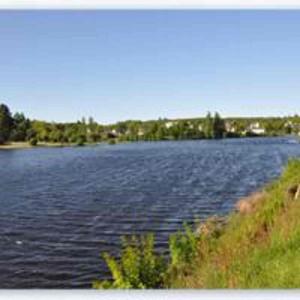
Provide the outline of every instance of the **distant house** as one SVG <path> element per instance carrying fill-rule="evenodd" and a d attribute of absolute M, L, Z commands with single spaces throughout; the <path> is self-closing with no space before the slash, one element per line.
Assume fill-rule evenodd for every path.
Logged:
<path fill-rule="evenodd" d="M 173 121 L 169 121 L 165 123 L 165 127 L 168 129 L 172 127 L 177 123 Z"/>
<path fill-rule="evenodd" d="M 237 131 L 235 126 L 231 122 L 227 121 L 225 123 L 225 130 L 228 132 L 235 133 Z"/>
<path fill-rule="evenodd" d="M 107 138 L 117 138 L 118 136 L 118 135 L 115 129 L 112 130 L 108 132 L 107 133 Z"/>
<path fill-rule="evenodd" d="M 198 130 L 202 132 L 203 130 L 203 126 L 204 125 L 200 124 L 199 123 Z"/>
<path fill-rule="evenodd" d="M 138 136 L 144 136 L 144 130 L 143 129 L 139 129 L 138 132 Z"/>
<path fill-rule="evenodd" d="M 256 123 L 251 123 L 248 128 L 248 131 L 257 135 L 261 135 L 265 134 L 265 129 L 261 127 L 259 122 L 254 122 Z"/>
<path fill-rule="evenodd" d="M 107 137 L 110 138 L 115 138 L 119 137 L 123 134 L 122 131 L 117 128 L 116 130 L 115 128 L 110 130 L 107 132 Z"/>
<path fill-rule="evenodd" d="M 112 135 L 117 136 L 119 135 L 119 133 L 116 129 L 112 129 L 111 132 Z"/>

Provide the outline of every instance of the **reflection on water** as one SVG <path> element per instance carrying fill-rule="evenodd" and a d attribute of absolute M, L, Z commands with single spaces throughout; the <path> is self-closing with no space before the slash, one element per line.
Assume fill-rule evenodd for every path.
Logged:
<path fill-rule="evenodd" d="M 0 219 L 0 270 L 0 288 L 59 288 L 90 287 L 93 279 L 105 276 L 106 270 L 99 255 L 104 250 L 115 254 L 119 249 L 119 237 L 126 234 L 155 232 L 159 248 L 165 249 L 169 234 L 181 228 L 182 221 L 190 221 L 196 218 L 202 219 L 216 213 L 226 213 L 231 210 L 237 199 L 255 190 L 279 175 L 289 157 L 300 156 L 300 145 L 288 139 L 264 139 L 255 138 L 217 141 L 199 141 L 138 143 L 114 145 L 101 145 L 92 147 L 13 150 L 0 151 L 0 198 L 1 202 Z"/>

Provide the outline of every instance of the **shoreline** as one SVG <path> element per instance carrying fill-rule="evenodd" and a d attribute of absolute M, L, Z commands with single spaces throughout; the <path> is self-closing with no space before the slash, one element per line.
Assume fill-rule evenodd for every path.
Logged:
<path fill-rule="evenodd" d="M 46 148 L 59 147 L 67 147 L 72 145 L 63 144 L 49 143 L 39 143 L 38 145 L 34 146 L 33 146 L 26 142 L 11 142 L 13 143 L 3 144 L 5 145 L 0 145 L 0 150 L 9 150 L 24 149 L 41 148 L 41 147 Z"/>
<path fill-rule="evenodd" d="M 116 140 L 112 143 L 109 141 L 105 141 L 93 143 L 86 143 L 82 145 L 78 145 L 74 143 L 52 143 L 40 142 L 35 146 L 30 145 L 29 142 L 13 142 L 5 144 L 0 145 L 0 150 L 13 150 L 24 149 L 45 148 L 62 148 L 71 147 L 71 148 L 75 147 L 96 146 L 102 144 L 106 144 L 111 145 L 131 143 L 138 142 L 151 142 L 174 141 L 193 141 L 202 140 L 200 141 L 207 140 L 205 141 L 214 140 L 226 140 L 241 139 L 250 138 L 248 139 L 259 138 L 263 139 L 266 138 L 290 138 L 300 143 L 298 136 L 293 136 L 289 135 L 287 136 L 268 136 L 246 137 L 230 137 L 219 139 L 189 139 L 167 140 L 148 140 L 128 141 Z"/>
<path fill-rule="evenodd" d="M 186 226 L 176 234 L 169 237 L 169 257 L 165 258 L 154 249 L 154 235 L 148 235 L 126 240 L 120 251 L 120 259 L 104 252 L 103 257 L 113 276 L 110 280 L 93 280 L 92 287 L 98 289 L 151 289 L 155 288 L 166 289 L 217 289 L 232 288 L 236 289 L 279 288 L 300 288 L 299 264 L 300 254 L 300 218 L 300 158 L 295 158 L 290 160 L 279 177 L 268 183 L 258 190 L 245 197 L 240 198 L 236 203 L 233 210 L 225 216 L 213 216 L 200 223 L 194 230 Z M 136 275 L 133 279 L 131 275 L 132 271 Z"/>
<path fill-rule="evenodd" d="M 28 142 L 11 142 L 13 143 L 3 144 L 5 145 L 0 145 L 0 150 L 19 150 L 26 149 L 45 148 L 62 148 L 71 147 L 71 148 L 75 147 L 94 146 L 101 144 L 99 143 L 87 143 L 83 145 L 72 144 L 68 144 L 64 143 L 65 144 L 57 143 L 49 143 L 41 142 L 39 143 L 35 146 L 30 145 Z"/>

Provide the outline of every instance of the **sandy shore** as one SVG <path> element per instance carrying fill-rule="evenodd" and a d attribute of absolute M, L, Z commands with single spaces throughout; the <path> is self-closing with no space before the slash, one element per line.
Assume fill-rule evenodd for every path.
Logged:
<path fill-rule="evenodd" d="M 2 145 L 0 145 L 0 150 L 4 150 L 23 149 L 27 149 L 45 147 L 45 148 L 50 147 L 80 147 L 76 144 L 72 144 L 64 143 L 65 144 L 59 143 L 51 143 L 39 142 L 36 146 L 32 146 L 27 142 L 13 142 Z M 106 144 L 103 142 L 101 143 L 86 143 L 82 146 L 95 146 L 101 144 Z"/>
<path fill-rule="evenodd" d="M 35 146 L 31 146 L 29 143 L 25 142 L 12 142 L 12 143 L 1 145 L 0 146 L 0 150 L 20 149 L 34 148 L 39 147 L 62 147 L 73 146 L 70 144 L 50 143 L 39 143 Z"/>

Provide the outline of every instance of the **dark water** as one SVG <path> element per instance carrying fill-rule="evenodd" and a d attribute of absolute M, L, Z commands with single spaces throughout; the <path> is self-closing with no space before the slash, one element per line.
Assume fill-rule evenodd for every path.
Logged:
<path fill-rule="evenodd" d="M 63 288 L 90 287 L 92 280 L 105 275 L 105 269 L 100 257 L 99 253 L 105 250 L 115 254 L 119 248 L 119 237 L 126 234 L 152 232 L 156 234 L 159 247 L 165 247 L 168 235 L 181 228 L 182 221 L 190 221 L 197 217 L 201 219 L 216 213 L 226 213 L 231 210 L 237 199 L 252 192 L 280 174 L 281 170 L 289 157 L 300 156 L 300 145 L 290 139 L 280 139 L 244 139 L 217 141 L 200 141 L 139 143 L 115 145 L 100 145 L 95 147 L 12 150 L 0 151 L 0 282 L 0 288 Z"/>

